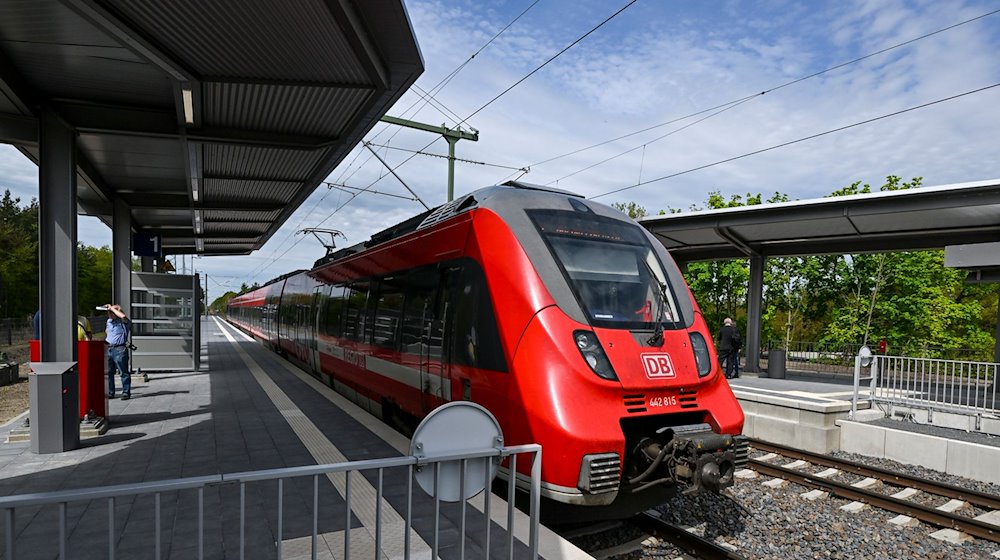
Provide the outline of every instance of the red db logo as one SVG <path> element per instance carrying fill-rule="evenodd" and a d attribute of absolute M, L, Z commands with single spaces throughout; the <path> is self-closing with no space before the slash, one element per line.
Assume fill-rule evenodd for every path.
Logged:
<path fill-rule="evenodd" d="M 665 353 L 650 353 L 641 355 L 642 361 L 647 377 L 652 378 L 670 378 L 675 377 L 675 373 L 669 355 Z"/>

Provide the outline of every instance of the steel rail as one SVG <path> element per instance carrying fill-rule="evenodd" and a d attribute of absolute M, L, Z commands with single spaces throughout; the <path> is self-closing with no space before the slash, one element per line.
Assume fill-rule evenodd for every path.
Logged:
<path fill-rule="evenodd" d="M 633 517 L 630 521 L 645 532 L 658 538 L 670 542 L 687 554 L 706 560 L 745 560 L 745 557 L 738 553 L 725 548 L 709 540 L 692 533 L 678 526 L 646 512 Z"/>
<path fill-rule="evenodd" d="M 757 449 L 780 454 L 793 459 L 800 459 L 818 465 L 834 468 L 862 476 L 875 478 L 898 485 L 915 488 L 936 495 L 965 501 L 971 504 L 985 509 L 1000 510 L 1000 496 L 963 488 L 949 484 L 896 472 L 882 468 L 783 446 L 750 438 L 750 444 Z"/>
<path fill-rule="evenodd" d="M 846 484 L 820 478 L 794 470 L 753 459 L 750 462 L 750 467 L 762 474 L 785 479 L 807 487 L 813 487 L 825 490 L 836 496 L 861 502 L 892 512 L 909 516 L 936 526 L 953 529 L 994 542 L 1000 542 L 1000 526 L 995 525 L 945 512 L 924 505 L 861 489 Z"/>

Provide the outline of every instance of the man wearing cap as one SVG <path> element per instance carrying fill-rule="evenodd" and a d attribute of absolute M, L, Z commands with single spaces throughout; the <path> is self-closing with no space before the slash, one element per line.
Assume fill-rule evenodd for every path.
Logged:
<path fill-rule="evenodd" d="M 131 378 L 128 347 L 129 343 L 130 325 L 129 319 L 118 304 L 107 304 L 96 309 L 108 311 L 108 318 L 106 326 L 106 337 L 105 341 L 108 349 L 108 398 L 115 398 L 115 370 L 117 369 L 121 377 L 122 393 L 122 400 L 130 400 Z"/>

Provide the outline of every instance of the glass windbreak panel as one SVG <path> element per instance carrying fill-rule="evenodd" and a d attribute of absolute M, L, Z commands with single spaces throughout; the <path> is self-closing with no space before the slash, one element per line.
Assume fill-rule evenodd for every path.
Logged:
<path fill-rule="evenodd" d="M 606 328 L 651 329 L 657 323 L 670 329 L 678 316 L 673 291 L 661 264 L 645 236 L 637 226 L 619 221 L 598 219 L 592 216 L 580 217 L 578 213 L 564 212 L 538 212 L 532 214 L 532 218 L 550 249 L 592 325 Z"/>
<path fill-rule="evenodd" d="M 132 296 L 131 315 L 130 319 L 132 324 L 131 331 L 132 336 L 189 336 L 193 327 L 193 315 L 194 303 L 190 290 L 169 290 L 160 289 L 145 291 L 133 291 Z"/>

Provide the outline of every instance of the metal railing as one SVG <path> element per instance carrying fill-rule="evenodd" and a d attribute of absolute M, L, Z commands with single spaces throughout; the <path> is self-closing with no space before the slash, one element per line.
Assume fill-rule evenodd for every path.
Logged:
<path fill-rule="evenodd" d="M 995 363 L 874 355 L 869 366 L 864 366 L 860 357 L 855 358 L 854 389 L 851 418 L 855 417 L 862 387 L 867 384 L 872 405 L 883 405 L 886 416 L 891 415 L 893 408 L 913 408 L 976 417 L 976 430 L 980 430 L 983 415 L 1000 415 L 997 396 L 997 375 L 1000 364 Z"/>
<path fill-rule="evenodd" d="M 788 369 L 850 375 L 854 364 L 854 360 L 863 344 L 845 343 L 827 343 L 812 341 L 797 341 L 769 340 L 762 350 L 762 367 L 766 367 L 766 362 L 772 349 L 785 349 Z M 911 348 L 895 349 L 894 354 L 917 358 L 925 358 L 964 361 L 988 360 L 992 350 L 982 350 L 962 348 L 945 348 L 926 346 L 915 346 Z"/>
<path fill-rule="evenodd" d="M 0 347 L 26 344 L 33 336 L 34 332 L 32 322 L 22 319 L 5 318 L 0 320 Z"/>
<path fill-rule="evenodd" d="M 0 321 L 0 348 L 27 345 L 30 340 L 34 338 L 34 328 L 32 320 L 9 318 L 2 318 Z M 91 316 L 87 318 L 91 326 L 91 330 L 92 334 L 104 332 L 106 324 L 107 315 L 99 315 L 97 316 Z"/>
<path fill-rule="evenodd" d="M 507 458 L 511 472 L 517 472 L 518 455 L 531 454 L 529 493 L 529 533 L 527 543 L 527 559 L 538 560 L 541 448 L 537 443 L 434 457 L 402 457 L 193 477 L 170 480 L 0 497 L 0 508 L 4 514 L 5 560 L 17 559 L 17 510 L 28 509 L 31 523 L 42 522 L 41 508 L 57 506 L 58 529 L 45 527 L 43 533 L 50 545 L 53 538 L 58 538 L 58 559 L 66 560 L 70 533 L 94 533 L 94 527 L 79 527 L 85 520 L 106 519 L 107 559 L 130 556 L 121 543 L 126 528 L 135 526 L 130 517 L 143 516 L 129 511 L 129 524 L 116 534 L 116 506 L 135 497 L 129 507 L 137 509 L 140 497 L 153 495 L 153 542 L 144 541 L 157 560 L 162 557 L 164 544 L 162 525 L 163 502 L 176 499 L 174 513 L 178 526 L 182 520 L 182 491 L 197 491 L 195 534 L 180 534 L 176 526 L 169 531 L 172 540 L 165 543 L 176 549 L 174 541 L 181 540 L 184 549 L 197 538 L 196 550 L 190 556 L 204 559 L 206 545 L 205 490 L 238 484 L 239 540 L 239 559 L 247 557 L 247 487 L 252 483 L 277 482 L 274 554 L 257 549 L 250 552 L 251 558 L 268 557 L 283 558 L 286 482 L 305 477 L 312 479 L 310 558 L 341 556 L 331 549 L 319 531 L 321 516 L 320 477 L 327 476 L 343 497 L 342 511 L 323 512 L 323 520 L 328 521 L 338 514 L 344 519 L 343 560 L 351 560 L 352 519 L 366 519 L 358 510 L 374 511 L 374 527 L 364 527 L 373 535 L 375 558 L 440 557 L 439 550 L 449 547 L 449 557 L 465 559 L 467 535 L 467 501 L 480 500 L 485 536 L 476 543 L 488 557 L 514 559 L 515 555 L 514 528 L 514 484 L 508 484 L 506 544 L 501 548 L 493 547 L 507 554 L 491 554 L 491 467 Z M 421 496 L 416 499 L 433 501 L 434 518 L 429 549 L 413 527 L 413 472 L 427 468 L 432 468 L 435 491 L 441 483 L 442 465 L 459 463 L 461 489 L 458 495 L 466 495 L 466 470 L 470 460 L 483 459 L 485 492 L 457 505 L 459 517 L 457 537 L 451 530 L 441 535 L 442 499 Z M 384 504 L 384 475 L 387 469 L 398 469 L 406 474 L 406 491 L 402 530 L 403 543 L 385 544 L 383 526 L 387 517 L 396 518 L 395 508 Z M 358 473 L 375 472 L 374 504 L 362 504 L 352 508 L 352 485 L 365 485 L 367 478 L 355 483 Z M 220 499 L 217 512 L 219 520 L 238 506 Z M 101 508 L 99 500 L 107 500 L 104 515 L 83 515 Z M 74 558 L 86 554 L 74 547 Z M 36 557 L 42 551 L 31 549 L 29 556 Z M 399 535 L 398 527 L 390 527 L 390 534 Z M 525 557 L 524 550 L 518 550 L 517 558 Z M 67 514 L 72 505 L 76 515 Z M 301 549 L 294 556 L 302 557 Z"/>

